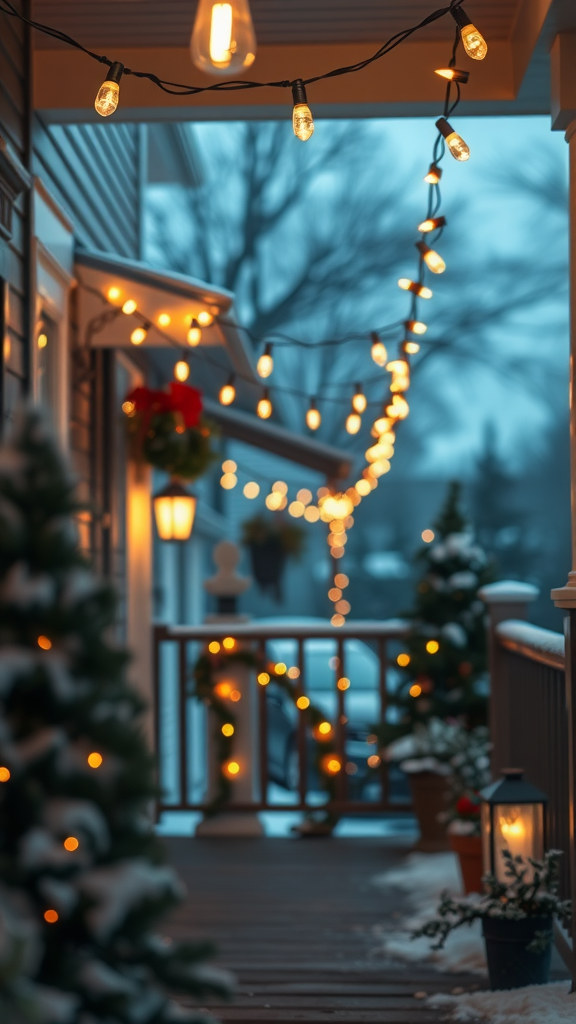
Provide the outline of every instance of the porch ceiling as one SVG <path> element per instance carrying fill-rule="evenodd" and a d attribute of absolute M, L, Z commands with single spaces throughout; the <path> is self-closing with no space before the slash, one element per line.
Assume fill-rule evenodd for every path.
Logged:
<path fill-rule="evenodd" d="M 438 0 L 250 0 L 260 48 L 250 76 L 263 80 L 304 77 L 363 59 L 396 32 L 418 22 L 440 5 Z M 558 29 L 576 28 L 576 4 L 571 0 L 465 0 L 466 11 L 482 30 L 491 44 L 488 60 L 474 65 L 461 113 L 543 113 L 549 110 L 548 51 L 553 35 Z M 138 69 L 151 70 L 172 80 L 205 84 L 210 81 L 192 67 L 187 47 L 196 4 L 188 0 L 102 0 L 97 4 L 72 0 L 33 0 L 33 16 L 78 38 L 82 43 Z M 362 73 L 315 84 L 309 91 L 316 114 L 331 117 L 428 115 L 437 110 L 445 87 L 431 72 L 447 61 L 447 49 L 453 37 L 453 20 L 446 16 Z M 170 97 L 145 81 L 124 80 L 118 117 L 125 120 L 267 119 L 287 116 L 291 100 L 284 90 L 272 89 L 191 97 Z M 62 121 L 95 120 L 94 96 L 102 76 L 100 67 L 82 54 L 68 51 L 66 69 L 75 89 L 61 89 L 61 51 L 51 39 L 37 35 L 35 46 L 35 103 L 48 119 Z"/>

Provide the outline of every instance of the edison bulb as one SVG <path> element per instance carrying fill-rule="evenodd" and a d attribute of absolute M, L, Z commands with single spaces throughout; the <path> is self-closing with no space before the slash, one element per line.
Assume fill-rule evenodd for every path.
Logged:
<path fill-rule="evenodd" d="M 131 343 L 135 345 L 139 345 L 143 343 L 146 338 L 147 334 L 146 328 L 138 327 L 131 333 L 130 338 Z"/>
<path fill-rule="evenodd" d="M 270 346 L 266 346 L 264 353 L 259 358 L 257 364 L 257 371 L 260 377 L 264 379 L 268 378 L 272 374 L 274 366 L 273 356 L 272 355 Z"/>
<path fill-rule="evenodd" d="M 174 376 L 178 381 L 183 382 L 187 380 L 190 374 L 190 368 L 188 364 L 185 360 L 179 360 L 174 367 Z"/>
<path fill-rule="evenodd" d="M 320 427 L 322 418 L 320 411 L 316 407 L 314 402 L 311 402 L 310 406 L 306 413 L 306 423 L 309 429 L 316 430 Z"/>
<path fill-rule="evenodd" d="M 403 290 L 409 291 L 424 299 L 428 299 L 432 298 L 433 294 L 432 290 L 420 283 L 404 278 L 398 279 L 398 286 Z"/>
<path fill-rule="evenodd" d="M 95 100 L 95 110 L 103 117 L 109 116 L 115 112 L 118 106 L 119 100 L 119 83 L 106 80 L 100 87 Z"/>
<path fill-rule="evenodd" d="M 467 144 L 457 132 L 453 132 L 446 137 L 446 143 L 452 156 L 457 160 L 463 162 L 469 160 L 470 156 L 470 150 Z"/>
<path fill-rule="evenodd" d="M 407 331 L 419 335 L 426 333 L 427 329 L 427 325 L 423 322 L 412 320 L 408 320 L 405 324 Z"/>
<path fill-rule="evenodd" d="M 308 141 L 314 133 L 314 121 L 312 113 L 308 104 L 302 103 L 295 105 L 293 109 L 293 130 L 296 137 L 302 141 Z"/>
<path fill-rule="evenodd" d="M 421 254 L 424 261 L 432 273 L 439 274 L 444 272 L 446 268 L 445 262 L 439 253 L 429 247 L 424 242 L 420 242 L 415 244 Z"/>
<path fill-rule="evenodd" d="M 384 366 L 388 357 L 387 351 L 385 346 L 376 333 L 372 333 L 372 339 L 371 356 L 373 361 L 380 367 Z"/>
<path fill-rule="evenodd" d="M 258 402 L 257 409 L 257 413 L 260 418 L 264 419 L 268 419 L 271 415 L 273 410 L 272 408 L 272 404 L 269 398 L 265 396 Z"/>
<path fill-rule="evenodd" d="M 361 416 L 355 412 L 351 412 L 348 416 L 346 420 L 346 429 L 349 434 L 354 435 L 358 433 L 361 427 Z"/>
<path fill-rule="evenodd" d="M 367 400 L 365 395 L 363 394 L 359 385 L 357 385 L 356 391 L 352 399 L 352 406 L 355 412 L 362 414 L 366 410 L 367 404 Z"/>
<path fill-rule="evenodd" d="M 431 163 L 428 171 L 423 180 L 428 184 L 435 185 L 439 184 L 442 174 L 442 169 L 434 163 Z"/>
<path fill-rule="evenodd" d="M 196 320 L 192 319 L 191 326 L 187 334 L 187 340 L 188 344 L 192 347 L 196 347 L 201 342 L 202 332 Z"/>
<path fill-rule="evenodd" d="M 461 37 L 464 48 L 469 57 L 476 60 L 481 60 L 485 58 L 488 51 L 488 47 L 486 41 L 474 24 L 470 23 L 461 28 Z"/>
<path fill-rule="evenodd" d="M 256 53 L 256 39 L 248 0 L 232 0 L 226 3 L 216 3 L 211 0 L 199 0 L 190 43 L 192 62 L 202 71 L 211 75 L 231 75 L 240 72 L 253 64 Z"/>
<path fill-rule="evenodd" d="M 236 396 L 236 390 L 233 383 L 229 382 L 220 389 L 219 396 L 219 400 L 222 405 L 227 406 L 231 405 L 234 401 Z"/>
<path fill-rule="evenodd" d="M 198 314 L 197 319 L 198 324 L 202 327 L 209 327 L 214 321 L 214 315 L 205 309 Z"/>

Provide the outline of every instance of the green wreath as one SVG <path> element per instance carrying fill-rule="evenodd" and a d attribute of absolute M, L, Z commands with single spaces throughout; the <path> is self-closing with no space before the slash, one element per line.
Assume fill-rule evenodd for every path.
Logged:
<path fill-rule="evenodd" d="M 282 688 L 297 707 L 297 700 L 304 696 L 301 691 L 286 675 L 276 672 L 274 665 L 248 650 L 231 650 L 225 652 L 221 650 L 213 653 L 206 650 L 199 658 L 193 670 L 190 692 L 205 704 L 215 715 L 214 742 L 219 769 L 217 793 L 206 809 L 207 816 L 215 815 L 230 800 L 232 789 L 232 780 L 226 772 L 226 765 L 230 763 L 233 756 L 236 720 L 230 709 L 229 703 L 216 692 L 218 684 L 215 678 L 229 664 L 242 664 L 261 674 L 268 676 L 268 683 L 273 682 Z M 299 714 L 305 714 L 309 732 L 315 744 L 315 764 L 324 789 L 332 801 L 336 795 L 336 780 L 339 773 L 344 767 L 339 761 L 338 757 L 327 752 L 333 739 L 333 730 L 325 737 L 314 735 L 313 731 L 326 721 L 326 716 L 310 702 L 305 709 L 299 709 Z M 339 771 L 331 772 L 326 766 L 330 759 L 339 762 Z M 328 810 L 325 821 L 333 826 L 339 818 Z M 232 732 L 228 735 L 222 731 L 224 726 L 232 726 Z"/>
<path fill-rule="evenodd" d="M 144 460 L 149 464 L 168 473 L 173 477 L 185 480 L 193 480 L 204 474 L 216 456 L 211 447 L 211 437 L 215 430 L 203 417 L 197 428 L 184 429 L 179 414 L 173 411 L 152 414 L 145 435 L 140 439 L 139 434 L 140 428 L 139 417 L 128 419 L 128 429 Z"/>

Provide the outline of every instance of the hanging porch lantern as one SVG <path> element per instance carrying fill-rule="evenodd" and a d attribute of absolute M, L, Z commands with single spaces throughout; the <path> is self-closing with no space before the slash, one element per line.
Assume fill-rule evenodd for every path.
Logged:
<path fill-rule="evenodd" d="M 505 871 L 505 861 L 502 855 L 502 850 L 509 850 L 513 856 L 543 860 L 546 839 L 545 832 L 547 795 L 523 779 L 524 772 L 520 769 L 504 769 L 500 780 L 481 791 L 481 819 L 484 872 L 494 874 L 502 883 L 508 881 Z"/>
<path fill-rule="evenodd" d="M 170 541 L 174 540 L 185 541 L 189 539 L 193 528 L 197 503 L 197 498 L 186 490 L 179 482 L 173 480 L 161 491 L 153 497 L 154 510 L 158 534 L 161 540 Z"/>

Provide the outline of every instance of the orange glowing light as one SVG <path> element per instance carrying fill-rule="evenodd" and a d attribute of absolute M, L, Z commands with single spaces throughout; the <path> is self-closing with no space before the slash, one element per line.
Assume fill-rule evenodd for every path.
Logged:
<path fill-rule="evenodd" d="M 240 765 L 235 761 L 230 761 L 224 766 L 224 770 L 226 774 L 230 777 L 234 777 L 238 775 L 240 771 Z"/>
<path fill-rule="evenodd" d="M 51 924 L 55 923 L 59 920 L 59 916 L 56 910 L 52 909 L 49 909 L 44 912 L 44 918 L 47 923 Z"/>
<path fill-rule="evenodd" d="M 422 540 L 426 543 L 431 543 L 435 538 L 434 532 L 430 529 L 426 529 L 421 533 Z"/>
<path fill-rule="evenodd" d="M 342 766 L 340 760 L 335 756 L 331 754 L 322 759 L 321 766 L 324 771 L 329 774 L 336 774 L 340 772 Z"/>
<path fill-rule="evenodd" d="M 377 755 L 370 755 L 367 760 L 368 766 L 372 768 L 378 768 L 381 764 L 381 758 Z"/>
<path fill-rule="evenodd" d="M 347 677 L 343 677 L 338 680 L 337 685 L 338 689 L 342 691 L 346 691 L 350 686 L 350 681 Z"/>
<path fill-rule="evenodd" d="M 431 654 L 434 654 L 438 652 L 440 646 L 437 640 L 429 640 L 426 645 L 426 651 Z"/>
<path fill-rule="evenodd" d="M 52 642 L 45 636 L 42 635 L 38 637 L 37 642 L 39 647 L 44 650 L 50 650 L 52 647 Z"/>
<path fill-rule="evenodd" d="M 75 837 L 71 837 L 66 838 L 63 844 L 65 849 L 69 852 L 73 852 L 77 850 L 79 846 L 79 840 Z"/>
<path fill-rule="evenodd" d="M 231 737 L 235 731 L 234 726 L 230 723 L 226 723 L 222 725 L 221 731 L 225 737 Z"/>
<path fill-rule="evenodd" d="M 418 684 L 413 684 L 410 688 L 409 692 L 411 696 L 415 698 L 420 696 L 422 692 L 422 687 Z"/>
<path fill-rule="evenodd" d="M 296 706 L 301 710 L 307 709 L 310 705 L 310 699 L 305 696 L 300 696 L 296 702 Z"/>
<path fill-rule="evenodd" d="M 287 674 L 290 679 L 295 679 L 299 678 L 301 673 L 299 668 L 295 666 L 291 666 L 288 670 Z"/>
<path fill-rule="evenodd" d="M 220 650 L 220 643 L 216 641 L 212 641 L 208 646 L 208 648 L 209 652 L 215 654 L 219 652 Z"/>
<path fill-rule="evenodd" d="M 233 689 L 230 693 L 230 700 L 234 702 L 239 702 L 241 699 L 242 695 L 240 691 L 236 689 Z"/>
<path fill-rule="evenodd" d="M 226 637 L 223 641 L 223 647 L 228 650 L 232 650 L 235 646 L 236 642 L 234 638 L 230 637 Z"/>
<path fill-rule="evenodd" d="M 96 769 L 100 767 L 103 762 L 103 758 L 101 754 L 97 752 L 93 752 L 89 754 L 87 760 L 88 764 L 91 768 Z"/>
<path fill-rule="evenodd" d="M 220 697 L 224 699 L 229 698 L 233 690 L 233 685 L 229 682 L 223 681 L 218 683 L 215 687 L 215 693 Z"/>
<path fill-rule="evenodd" d="M 270 680 L 270 676 L 267 672 L 263 672 L 258 675 L 257 680 L 260 685 L 265 686 L 269 684 Z"/>
<path fill-rule="evenodd" d="M 397 664 L 401 667 L 407 667 L 410 663 L 410 655 L 406 653 L 400 653 L 397 658 Z"/>
<path fill-rule="evenodd" d="M 285 663 L 277 663 L 275 666 L 274 670 L 277 675 L 282 675 L 286 673 L 287 671 L 287 667 Z"/>
<path fill-rule="evenodd" d="M 7 767 L 2 766 L 0 769 L 0 783 L 4 783 L 10 780 L 11 774 Z"/>
<path fill-rule="evenodd" d="M 345 617 L 341 614 L 337 613 L 332 616 L 330 621 L 332 626 L 338 628 L 342 627 L 345 623 Z"/>

